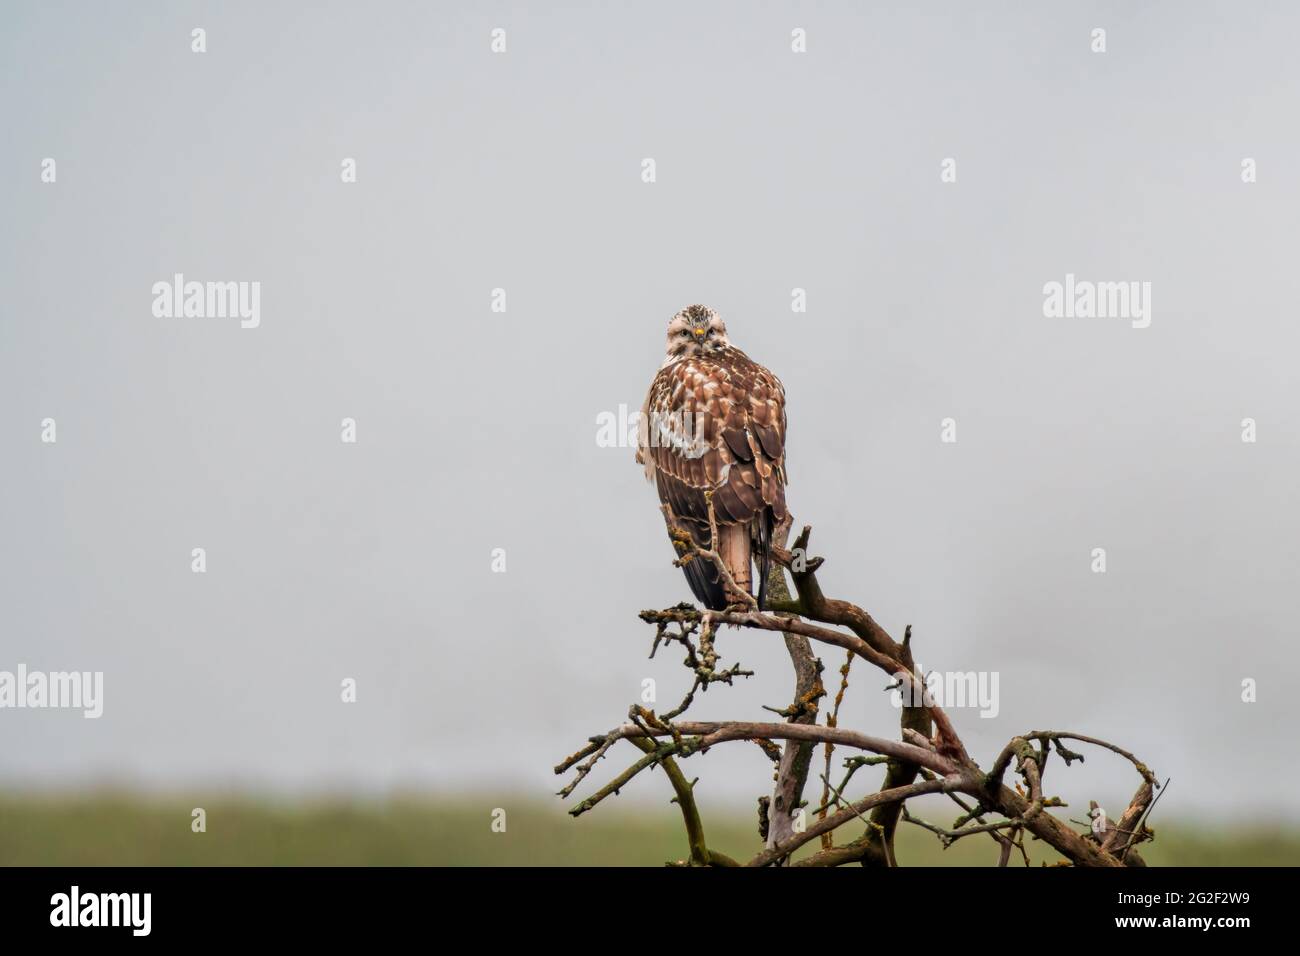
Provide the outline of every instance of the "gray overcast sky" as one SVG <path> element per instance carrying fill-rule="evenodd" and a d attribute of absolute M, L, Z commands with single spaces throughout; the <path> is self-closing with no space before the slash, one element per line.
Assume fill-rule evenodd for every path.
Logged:
<path fill-rule="evenodd" d="M 782 376 L 788 391 L 790 506 L 813 527 L 827 591 L 864 604 L 894 633 L 910 622 L 924 667 L 1000 672 L 1000 715 L 954 714 L 973 754 L 986 762 L 1015 731 L 1065 727 L 1116 739 L 1175 781 L 1165 813 L 1207 813 L 1226 806 L 1299 817 L 1294 749 L 1300 438 L 1296 407 L 1299 12 L 1288 3 L 860 4 L 6 3 L 0 38 L 2 313 L 0 317 L 0 668 L 103 670 L 105 715 L 0 710 L 0 777 L 9 785 L 85 784 L 110 777 L 139 785 L 471 789 L 544 795 L 557 788 L 551 765 L 624 714 L 648 676 L 674 701 L 686 687 L 676 653 L 647 661 L 650 633 L 634 613 L 689 597 L 631 449 L 597 447 L 597 415 L 639 405 L 659 361 L 668 317 L 693 301 L 718 308 L 738 345 Z M 744 686 L 711 690 L 692 714 L 752 718 L 789 700 L 784 648 L 769 635 L 726 633 L 721 650 L 759 672 Z M 191 279 L 261 282 L 261 322 L 153 317 L 151 285 L 179 272 Z M 1152 283 L 1152 321 L 1043 317 L 1043 284 L 1078 278 Z M 717 749 L 693 768 L 713 796 L 751 800 L 771 779 L 761 752 Z M 1100 754 L 1055 783 L 1073 807 L 1129 796 L 1132 774 Z M 846 723 L 881 734 L 897 727 L 877 676 L 858 671 Z M 339 703 L 342 678 L 358 680 L 358 703 Z M 357 444 L 340 442 L 341 418 L 357 419 Z M 492 28 L 507 30 L 508 53 L 489 52 Z M 1239 701 L 1244 677 L 1259 681 L 1258 703 Z M 193 547 L 207 549 L 207 574 L 190 573 Z M 40 442 L 43 418 L 57 419 L 57 444 Z M 943 158 L 957 159 L 957 183 L 939 181 Z M 190 52 L 192 28 L 207 30 L 207 53 Z M 339 181 L 343 158 L 356 158 L 358 182 Z M 1242 158 L 1257 160 L 1258 183 L 1241 182 Z M 1108 573 L 1091 573 L 1094 547 L 1107 549 Z M 938 440 L 945 417 L 957 419 L 957 443 Z M 1258 442 L 1241 442 L 1242 418 L 1258 421 Z M 507 573 L 491 573 L 491 549 L 506 549 Z M 39 181 L 44 157 L 57 160 L 57 183 Z M 1090 51 L 1092 28 L 1107 29 L 1107 52 Z M 489 311 L 495 287 L 507 289 L 508 312 Z M 807 53 L 790 51 L 793 28 L 807 29 Z M 790 311 L 794 287 L 807 289 L 807 313 Z M 644 157 L 656 159 L 657 182 L 640 181 Z"/>

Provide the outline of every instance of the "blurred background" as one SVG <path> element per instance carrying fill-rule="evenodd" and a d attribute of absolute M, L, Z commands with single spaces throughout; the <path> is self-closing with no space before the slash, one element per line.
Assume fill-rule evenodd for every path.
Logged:
<path fill-rule="evenodd" d="M 865 606 L 895 636 L 909 623 L 924 668 L 999 673 L 999 714 L 953 713 L 970 753 L 986 764 L 1017 731 L 1064 728 L 1115 740 L 1173 782 L 1154 811 L 1150 863 L 1300 863 L 1300 769 L 1280 757 L 1294 750 L 1300 439 L 1295 398 L 1300 65 L 1293 48 L 1300 12 L 1286 3 L 867 4 L 37 3 L 1 3 L 0 308 L 0 670 L 102 671 L 105 712 L 0 709 L 0 863 L 658 863 L 686 853 L 666 780 L 650 773 L 578 821 L 568 818 L 553 765 L 619 721 L 653 678 L 662 710 L 690 686 L 676 651 L 647 659 L 652 635 L 635 613 L 689 597 L 632 449 L 598 442 L 601 417 L 641 407 L 672 313 L 697 301 L 720 310 L 736 344 L 780 375 L 788 391 L 790 508 L 813 528 L 826 591 Z M 716 847 L 737 857 L 758 849 L 754 800 L 770 789 L 771 767 L 757 746 L 728 745 L 686 762 Z M 781 641 L 728 631 L 718 647 L 757 676 L 701 696 L 691 717 L 756 719 L 789 702 L 790 670 Z M 198 281 L 260 282 L 262 320 L 154 317 L 152 285 L 179 273 Z M 1151 282 L 1151 321 L 1044 318 L 1044 283 L 1087 280 Z M 1138 782 L 1120 758 L 1095 753 L 1047 781 L 1081 821 L 1091 798 L 1118 816 Z M 898 724 L 878 676 L 856 671 L 840 725 L 890 735 Z M 995 851 L 966 839 L 947 852 L 920 830 L 903 834 L 902 862 L 993 862 Z M 637 757 L 629 749 L 604 761 L 577 799 Z M 950 824 L 955 809 L 932 799 L 914 812 Z M 879 769 L 857 774 L 852 797 L 878 786 Z M 191 833 L 192 808 L 207 810 L 207 833 Z M 340 441 L 342 419 L 356 420 L 356 443 Z"/>

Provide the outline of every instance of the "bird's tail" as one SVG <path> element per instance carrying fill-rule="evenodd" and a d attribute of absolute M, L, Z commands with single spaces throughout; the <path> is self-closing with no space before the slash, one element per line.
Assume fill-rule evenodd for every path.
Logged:
<path fill-rule="evenodd" d="M 719 528 L 719 541 L 714 549 L 724 561 L 729 572 L 739 588 L 752 594 L 752 575 L 750 557 L 751 544 L 748 526 L 726 525 Z M 730 602 L 720 573 L 712 560 L 696 555 L 682 565 L 683 572 L 693 593 L 698 601 L 710 610 L 724 610 Z M 704 530 L 704 540 L 696 540 L 698 546 L 707 549 L 711 546 L 708 531 Z"/>
<path fill-rule="evenodd" d="M 683 565 L 683 571 L 693 594 L 704 607 L 711 610 L 723 610 L 727 605 L 726 593 L 717 570 L 710 561 L 697 555 Z"/>
<path fill-rule="evenodd" d="M 747 525 L 724 525 L 718 528 L 719 542 L 715 550 L 721 557 L 738 588 L 752 596 L 753 590 L 751 555 L 752 548 L 750 530 Z"/>
<path fill-rule="evenodd" d="M 771 562 L 771 549 L 774 524 L 774 518 L 771 508 L 765 508 L 755 523 L 756 534 L 755 547 L 759 578 L 757 600 L 759 612 L 766 610 L 767 591 Z"/>

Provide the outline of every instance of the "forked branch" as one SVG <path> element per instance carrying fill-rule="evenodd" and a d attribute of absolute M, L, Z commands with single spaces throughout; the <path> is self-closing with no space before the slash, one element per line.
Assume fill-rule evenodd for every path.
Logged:
<path fill-rule="evenodd" d="M 555 772 L 575 774 L 559 794 L 567 798 L 621 739 L 642 752 L 636 760 L 571 811 L 575 816 L 587 812 L 645 772 L 661 766 L 670 780 L 687 831 L 688 865 L 735 866 L 737 861 L 708 847 L 694 792 L 695 783 L 683 774 L 678 763 L 732 740 L 756 743 L 778 764 L 775 795 L 765 799 L 769 814 L 777 804 L 782 814 L 769 818 L 768 846 L 745 865 L 762 866 L 786 863 L 811 840 L 821 838 L 821 850 L 794 865 L 895 865 L 894 832 L 902 819 L 934 833 L 945 846 L 971 835 L 986 834 L 998 844 L 998 865 L 1006 866 L 1014 849 L 1029 863 L 1022 836 L 1027 832 L 1052 847 L 1070 863 L 1086 866 L 1144 865 L 1134 846 L 1153 835 L 1144 825 L 1159 785 L 1150 769 L 1128 750 L 1098 738 L 1068 731 L 1032 731 L 1016 736 L 995 756 L 987 773 L 971 758 L 948 715 L 932 697 L 912 655 L 911 627 L 898 643 L 861 606 L 824 596 L 816 575 L 824 560 L 807 556 L 810 528 L 805 527 L 789 551 L 774 541 L 773 556 L 794 582 L 794 597 L 783 585 L 773 588 L 769 612 L 760 611 L 751 596 L 739 600 L 740 590 L 715 551 L 700 548 L 686 532 L 673 533 L 681 564 L 689 560 L 712 560 L 736 602 L 725 611 L 701 611 L 688 604 L 640 613 L 641 619 L 656 626 L 653 651 L 670 642 L 683 645 L 693 684 L 680 705 L 662 715 L 633 704 L 624 723 L 597 737 L 555 767 Z M 747 632 L 778 632 L 810 649 L 804 654 L 790 650 L 797 677 L 795 702 L 779 712 L 786 722 L 681 720 L 700 690 L 752 674 L 736 665 L 720 667 L 716 640 L 722 624 Z M 1142 781 L 1121 818 L 1098 835 L 1088 828 L 1078 832 L 1047 811 L 1066 804 L 1044 789 L 1045 772 L 1053 748 L 1066 765 L 1085 759 L 1065 742 L 1099 747 L 1131 762 Z M 811 649 L 822 645 L 848 652 L 844 674 L 855 657 L 880 670 L 906 691 L 897 740 L 841 728 L 838 715 L 846 684 L 842 685 L 828 724 L 818 724 L 816 700 L 826 691 L 808 677 L 822 670 Z M 831 783 L 827 760 L 820 819 L 790 826 L 806 780 L 811 749 L 818 744 L 863 752 L 845 761 L 846 776 L 838 786 Z M 952 827 L 930 824 L 906 812 L 906 802 L 916 796 L 945 793 L 964 810 Z M 844 792 L 858 769 L 882 761 L 887 768 L 878 791 L 852 801 Z M 833 836 L 841 827 L 857 823 L 866 829 L 847 843 L 836 845 Z M 1013 789 L 1003 781 L 1011 772 L 1024 782 Z M 710 502 L 710 525 L 717 538 Z M 784 753 L 773 741 L 786 742 Z"/>

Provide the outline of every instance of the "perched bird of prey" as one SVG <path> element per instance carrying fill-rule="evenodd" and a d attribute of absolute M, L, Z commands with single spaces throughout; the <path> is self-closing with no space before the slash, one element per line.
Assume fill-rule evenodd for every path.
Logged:
<path fill-rule="evenodd" d="M 687 533 L 697 547 L 717 552 L 739 589 L 754 594 L 751 560 L 759 568 L 758 603 L 764 607 L 773 528 L 785 519 L 785 397 L 782 383 L 773 373 L 730 344 L 723 321 L 715 311 L 703 305 L 692 305 L 673 316 L 667 328 L 667 356 L 648 390 L 640 422 L 637 459 L 656 486 L 671 537 L 675 528 Z M 721 610 L 738 602 L 739 595 L 728 594 L 714 562 L 696 555 L 682 565 L 693 594 L 709 609 Z M 708 502 L 712 502 L 719 541 L 712 541 Z M 673 541 L 681 555 L 690 551 L 685 541 Z"/>

